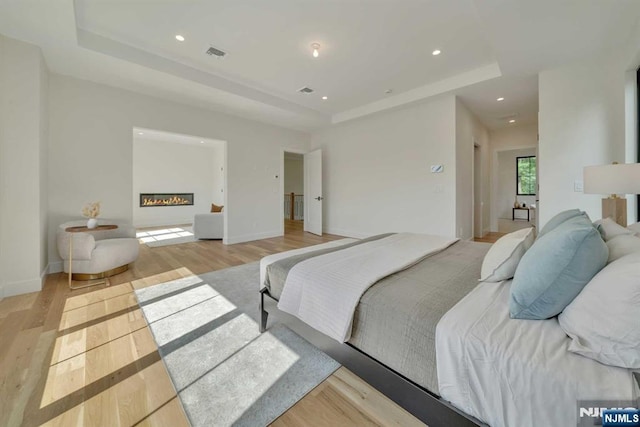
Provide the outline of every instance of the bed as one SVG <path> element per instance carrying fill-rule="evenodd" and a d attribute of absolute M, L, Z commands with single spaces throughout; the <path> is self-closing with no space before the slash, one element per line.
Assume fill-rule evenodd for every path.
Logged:
<path fill-rule="evenodd" d="M 576 425 L 576 399 L 594 399 L 602 392 L 620 399 L 638 399 L 638 386 L 630 370 L 608 366 L 568 352 L 569 339 L 554 320 L 532 321 L 509 319 L 507 304 L 510 282 L 479 283 L 481 265 L 490 245 L 460 240 L 435 240 L 425 255 L 376 281 L 359 296 L 344 344 L 340 342 L 342 336 L 322 327 L 331 317 L 308 321 L 297 312 L 292 314 L 334 339 L 310 340 L 368 381 L 429 425 L 484 425 L 500 426 L 517 425 Z M 282 299 L 286 287 L 290 285 L 287 279 L 297 267 L 306 263 L 322 266 L 325 258 L 329 272 L 335 263 L 368 246 L 381 245 L 393 235 L 382 235 L 359 241 L 347 240 L 265 258 L 261 262 L 261 293 L 262 331 L 266 326 L 268 314 L 264 307 L 264 295 L 277 301 Z M 312 282 L 303 274 L 301 288 Z M 531 389 L 555 392 L 531 393 Z"/>

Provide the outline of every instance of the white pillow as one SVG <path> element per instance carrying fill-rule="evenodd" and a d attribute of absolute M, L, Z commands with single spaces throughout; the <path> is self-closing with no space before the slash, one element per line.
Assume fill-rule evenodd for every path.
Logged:
<path fill-rule="evenodd" d="M 615 237 L 622 235 L 632 235 L 636 232 L 620 225 L 610 218 L 605 218 L 595 222 L 594 225 L 600 232 L 602 236 L 604 241 L 606 242 Z"/>
<path fill-rule="evenodd" d="M 568 349 L 573 352 L 598 361 L 604 364 L 635 369 L 640 368 L 640 252 L 635 252 L 608 265 L 597 274 L 558 317 L 560 327 L 573 339 Z"/>
<path fill-rule="evenodd" d="M 526 228 L 506 235 L 497 240 L 486 254 L 482 264 L 480 281 L 493 282 L 498 282 L 513 278 L 517 267 L 523 255 L 532 245 L 534 241 L 534 233 L 533 228 Z"/>
<path fill-rule="evenodd" d="M 627 229 L 628 229 L 636 233 L 636 235 L 640 236 L 640 222 L 638 222 L 634 224 L 628 225 Z"/>
<path fill-rule="evenodd" d="M 609 249 L 609 254 L 608 263 L 610 263 L 629 254 L 640 251 L 640 237 L 636 237 L 635 235 L 630 235 L 619 235 L 607 241 L 606 243 Z"/>

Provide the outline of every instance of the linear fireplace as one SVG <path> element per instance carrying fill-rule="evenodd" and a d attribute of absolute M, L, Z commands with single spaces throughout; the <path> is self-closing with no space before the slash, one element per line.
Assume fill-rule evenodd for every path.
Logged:
<path fill-rule="evenodd" d="M 194 205 L 194 193 L 140 193 L 140 207 L 150 207 L 173 206 L 189 206 Z"/>

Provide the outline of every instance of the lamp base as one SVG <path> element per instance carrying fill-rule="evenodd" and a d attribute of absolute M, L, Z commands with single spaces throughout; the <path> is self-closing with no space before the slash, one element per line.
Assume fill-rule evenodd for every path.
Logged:
<path fill-rule="evenodd" d="M 625 198 L 602 198 L 602 217 L 605 218 L 609 217 L 621 226 L 626 227 L 627 225 L 627 202 Z"/>

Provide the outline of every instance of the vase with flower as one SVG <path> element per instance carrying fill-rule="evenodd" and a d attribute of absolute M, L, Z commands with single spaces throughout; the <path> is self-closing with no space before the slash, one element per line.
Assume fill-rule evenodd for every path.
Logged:
<path fill-rule="evenodd" d="M 82 215 L 88 218 L 87 224 L 87 228 L 92 229 L 96 228 L 98 224 L 97 218 L 100 213 L 100 201 L 96 202 L 92 202 L 85 205 L 82 210 Z"/>

